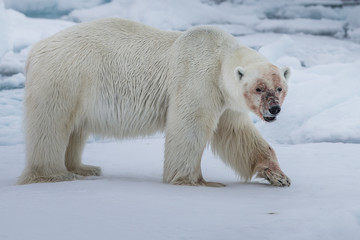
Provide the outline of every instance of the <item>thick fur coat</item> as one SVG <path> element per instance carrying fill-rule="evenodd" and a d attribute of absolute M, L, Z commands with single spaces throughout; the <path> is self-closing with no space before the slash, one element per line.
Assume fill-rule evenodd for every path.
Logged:
<path fill-rule="evenodd" d="M 28 57 L 26 69 L 25 102 L 26 167 L 19 180 L 19 184 L 62 181 L 78 179 L 83 176 L 100 175 L 102 170 L 98 167 L 81 164 L 81 156 L 88 134 L 124 139 L 150 135 L 160 131 L 166 132 L 163 182 L 174 184 L 224 186 L 219 183 L 206 182 L 202 176 L 200 166 L 202 155 L 206 145 L 210 143 L 214 152 L 245 179 L 250 179 L 255 174 L 265 178 L 275 185 L 288 186 L 291 182 L 280 170 L 275 153 L 258 132 L 249 118 L 247 111 L 252 111 L 265 120 L 274 120 L 276 114 L 269 112 L 269 108 L 281 105 L 287 90 L 286 79 L 290 70 L 282 70 L 272 65 L 255 51 L 241 45 L 230 35 L 217 28 L 211 27 L 196 27 L 182 33 L 163 31 L 134 22 L 118 19 L 106 19 L 87 23 L 79 24 L 56 34 L 37 43 L 31 50 Z"/>

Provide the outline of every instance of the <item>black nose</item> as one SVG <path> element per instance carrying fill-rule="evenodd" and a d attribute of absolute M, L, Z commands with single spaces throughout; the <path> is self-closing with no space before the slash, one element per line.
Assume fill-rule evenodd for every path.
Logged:
<path fill-rule="evenodd" d="M 279 105 L 275 105 L 271 107 L 270 106 L 269 112 L 274 115 L 278 114 L 281 110 L 280 106 Z"/>

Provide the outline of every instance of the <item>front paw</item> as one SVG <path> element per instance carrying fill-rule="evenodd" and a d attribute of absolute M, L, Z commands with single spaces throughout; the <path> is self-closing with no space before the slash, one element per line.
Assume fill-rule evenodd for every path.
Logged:
<path fill-rule="evenodd" d="M 287 187 L 291 185 L 291 181 L 285 174 L 280 171 L 272 170 L 269 168 L 265 168 L 264 170 L 258 173 L 258 177 L 260 177 L 264 178 L 269 181 L 272 185 L 282 187 L 288 186 Z"/>
<path fill-rule="evenodd" d="M 171 182 L 171 184 L 178 185 L 198 186 L 215 187 L 225 187 L 226 185 L 221 183 L 213 182 L 208 182 L 201 178 L 195 181 L 193 181 L 189 179 L 185 178 L 182 178 L 175 181 Z"/>

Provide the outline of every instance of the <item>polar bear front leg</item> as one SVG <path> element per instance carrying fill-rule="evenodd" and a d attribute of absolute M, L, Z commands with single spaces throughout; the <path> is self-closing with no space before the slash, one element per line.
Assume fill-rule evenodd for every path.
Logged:
<path fill-rule="evenodd" d="M 256 163 L 255 170 L 253 171 L 257 172 L 257 176 L 256 177 L 265 179 L 275 186 L 281 186 L 279 187 L 289 186 L 291 185 L 291 181 L 283 172 L 280 167 L 274 150 L 269 146 L 267 148 L 268 152 L 266 155 L 269 157 L 263 157 L 259 159 L 260 160 Z"/>
<path fill-rule="evenodd" d="M 216 153 L 225 163 L 229 165 L 242 177 L 246 180 L 250 180 L 257 172 L 257 177 L 262 177 L 269 181 L 272 185 L 279 186 L 290 186 L 291 182 L 289 178 L 284 174 L 280 168 L 276 155 L 274 151 L 261 135 L 252 122 L 248 115 L 249 114 L 226 110 L 220 118 L 217 128 L 213 137 L 211 146 L 214 153 Z"/>
<path fill-rule="evenodd" d="M 203 186 L 218 187 L 226 186 L 224 184 L 204 181 L 201 171 L 201 158 L 206 145 L 206 138 L 201 130 L 192 128 L 190 129 L 168 130 L 166 134 L 165 151 L 164 171 L 163 176 L 163 182 L 178 185 Z"/>
<path fill-rule="evenodd" d="M 163 181 L 167 183 L 178 185 L 204 186 L 217 187 L 221 187 L 225 186 L 224 184 L 204 181 L 201 171 L 201 159 L 205 148 L 211 137 L 216 126 L 217 119 L 212 114 L 212 112 L 189 104 L 183 109 L 179 106 L 175 106 L 169 108 L 166 130 L 165 155 Z"/>

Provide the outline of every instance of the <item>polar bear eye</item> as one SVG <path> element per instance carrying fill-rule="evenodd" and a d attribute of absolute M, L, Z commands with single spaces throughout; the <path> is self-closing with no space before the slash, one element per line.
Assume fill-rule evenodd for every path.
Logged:
<path fill-rule="evenodd" d="M 260 93 L 261 91 L 262 93 L 262 89 L 258 88 L 256 88 L 256 92 Z"/>
<path fill-rule="evenodd" d="M 282 90 L 282 88 L 280 87 L 276 89 L 278 90 L 276 91 L 281 92 Z"/>

